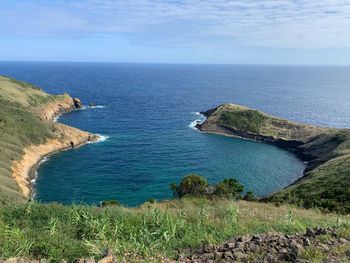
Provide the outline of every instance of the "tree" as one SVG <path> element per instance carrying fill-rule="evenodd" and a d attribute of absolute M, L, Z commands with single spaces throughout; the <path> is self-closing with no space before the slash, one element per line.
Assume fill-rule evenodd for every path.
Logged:
<path fill-rule="evenodd" d="M 256 197 L 255 197 L 253 192 L 252 191 L 248 191 L 245 195 L 243 199 L 247 201 L 252 201 L 256 200 Z"/>
<path fill-rule="evenodd" d="M 206 195 L 207 191 L 208 184 L 207 180 L 203 177 L 199 175 L 195 174 L 189 174 L 182 179 L 179 185 L 178 185 L 174 183 L 170 185 L 170 186 L 173 191 L 174 196 L 178 197 L 189 196 L 201 196 Z"/>
<path fill-rule="evenodd" d="M 225 179 L 220 183 L 217 185 L 214 191 L 213 195 L 216 196 L 227 198 L 234 199 L 236 200 L 241 198 L 241 193 L 243 192 L 244 188 L 242 184 L 236 179 L 235 178 L 231 178 L 229 179 Z"/>

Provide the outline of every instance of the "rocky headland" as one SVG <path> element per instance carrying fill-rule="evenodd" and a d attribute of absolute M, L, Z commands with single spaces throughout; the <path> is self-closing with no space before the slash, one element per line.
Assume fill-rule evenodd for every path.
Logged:
<path fill-rule="evenodd" d="M 90 141 L 98 141 L 98 136 L 75 128 L 70 126 L 54 122 L 55 118 L 60 115 L 68 112 L 82 108 L 82 104 L 79 99 L 70 97 L 69 95 L 65 95 L 61 100 L 57 100 L 46 104 L 35 110 L 40 118 L 44 121 L 49 122 L 52 126 L 54 131 L 54 135 L 52 138 L 48 138 L 45 143 L 37 145 L 32 145 L 28 146 L 23 149 L 24 153 L 20 160 L 15 160 L 12 165 L 13 175 L 22 193 L 26 197 L 30 197 L 32 190 L 32 185 L 31 181 L 35 176 L 35 170 L 37 169 L 40 162 L 43 158 L 56 152 L 69 149 L 80 146 Z"/>
<path fill-rule="evenodd" d="M 69 94 L 57 95 L 48 94 L 39 88 L 31 84 L 13 79 L 4 76 L 0 76 L 0 182 L 0 203 L 4 203 L 8 201 L 24 201 L 31 197 L 32 185 L 31 181 L 34 176 L 34 171 L 42 159 L 46 156 L 62 150 L 80 146 L 90 141 L 96 141 L 99 136 L 65 125 L 56 122 L 56 117 L 62 114 L 82 108 L 82 102 L 77 98 L 72 98 Z"/>
<path fill-rule="evenodd" d="M 206 120 L 196 126 L 200 131 L 228 136 L 230 136 L 270 143 L 295 153 L 307 166 L 304 172 L 304 176 L 288 187 L 279 191 L 264 199 L 269 201 L 293 203 L 307 207 L 318 207 L 333 211 L 346 213 L 350 213 L 350 173 L 350 130 L 322 127 L 292 122 L 287 120 L 268 115 L 260 111 L 233 104 L 224 104 L 217 107 L 201 113 L 206 116 Z"/>

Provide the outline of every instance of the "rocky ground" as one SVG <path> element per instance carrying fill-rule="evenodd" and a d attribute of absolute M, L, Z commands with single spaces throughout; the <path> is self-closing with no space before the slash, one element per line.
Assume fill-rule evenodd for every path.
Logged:
<path fill-rule="evenodd" d="M 306 234 L 283 235 L 271 233 L 249 236 L 236 237 L 218 246 L 208 245 L 199 250 L 187 251 L 188 256 L 181 259 L 184 262 L 263 262 L 269 262 L 267 263 L 279 262 L 350 262 L 350 240 L 341 237 L 334 228 L 317 228 L 315 229 L 307 229 Z"/>
<path fill-rule="evenodd" d="M 271 233 L 248 236 L 235 237 L 220 245 L 206 245 L 199 249 L 182 251 L 181 256 L 176 260 L 164 259 L 156 262 L 172 263 L 173 262 L 185 263 L 234 262 L 268 263 L 289 262 L 304 263 L 325 262 L 329 263 L 338 262 L 350 262 L 350 239 L 343 238 L 334 228 L 316 228 L 307 230 L 305 234 L 285 235 Z M 118 261 L 111 251 L 107 250 L 99 261 L 93 258 L 79 259 L 75 263 L 105 263 L 130 262 L 125 260 Z M 0 263 L 29 263 L 50 262 L 45 260 L 37 261 L 30 261 L 18 258 L 11 258 L 5 261 L 0 260 Z M 63 259 L 60 263 L 67 263 Z M 136 262 L 145 262 L 140 259 Z"/>

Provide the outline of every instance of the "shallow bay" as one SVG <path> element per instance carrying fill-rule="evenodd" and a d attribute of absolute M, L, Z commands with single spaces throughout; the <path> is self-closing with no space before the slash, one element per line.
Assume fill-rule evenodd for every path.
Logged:
<path fill-rule="evenodd" d="M 58 121 L 89 131 L 107 136 L 108 140 L 51 156 L 48 161 L 40 166 L 35 187 L 37 199 L 44 202 L 55 201 L 66 203 L 77 202 L 96 203 L 102 200 L 115 199 L 126 205 L 136 205 L 150 198 L 162 199 L 171 198 L 170 183 L 177 182 L 188 173 L 198 173 L 206 177 L 213 183 L 229 177 L 237 177 L 245 186 L 246 190 L 251 190 L 261 197 L 288 185 L 301 176 L 305 165 L 292 154 L 270 145 L 220 136 L 201 133 L 190 127 L 191 122 L 199 118 L 194 112 L 205 110 L 225 102 L 233 102 L 262 110 L 268 113 L 301 122 L 339 127 L 350 127 L 350 96 L 349 91 L 350 69 L 345 67 L 238 66 L 210 65 L 162 65 L 140 64 L 76 63 L 1 63 L 0 65 L 0 73 L 36 84 L 51 93 L 67 92 L 82 99 L 86 103 L 90 102 L 102 107 L 90 107 L 61 116 Z"/>

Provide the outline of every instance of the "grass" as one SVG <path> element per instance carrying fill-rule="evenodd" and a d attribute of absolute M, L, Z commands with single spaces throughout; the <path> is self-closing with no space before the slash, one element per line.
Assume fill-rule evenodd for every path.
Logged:
<path fill-rule="evenodd" d="M 100 258 L 101 254 L 106 248 L 110 248 L 117 256 L 119 260 L 125 259 L 132 262 L 159 262 L 164 258 L 176 258 L 183 249 L 200 247 L 204 244 L 212 243 L 217 244 L 235 235 L 252 234 L 266 232 L 279 232 L 288 234 L 304 231 L 306 227 L 331 225 L 346 228 L 350 225 L 347 218 L 331 214 L 323 214 L 314 210 L 303 210 L 288 206 L 277 207 L 271 204 L 258 203 L 241 201 L 237 202 L 222 199 L 218 200 L 211 200 L 200 198 L 184 198 L 162 203 L 147 203 L 137 208 L 127 208 L 119 206 L 97 207 L 79 205 L 65 206 L 57 204 L 46 204 L 30 203 L 26 205 L 5 205 L 0 208 L 0 258 L 7 258 L 15 256 L 30 259 L 47 259 L 53 262 L 57 262 L 63 259 L 71 261 L 84 257 Z"/>
<path fill-rule="evenodd" d="M 350 129 L 336 129 L 305 125 L 270 116 L 262 112 L 237 105 L 229 104 L 224 104 L 212 111 L 203 126 L 207 128 L 210 132 L 217 126 L 225 128 L 237 135 L 250 138 L 259 138 L 262 140 L 275 141 L 293 151 L 302 152 L 305 156 L 309 156 L 311 161 L 317 162 L 304 175 L 303 179 L 292 185 L 275 193 L 270 197 L 264 200 L 279 203 L 293 203 L 307 208 L 314 207 L 346 214 L 350 214 Z"/>
<path fill-rule="evenodd" d="M 30 84 L 5 77 L 0 76 L 0 165 L 0 204 L 9 201 L 23 202 L 25 200 L 12 176 L 12 162 L 20 159 L 23 154 L 24 147 L 31 145 L 35 145 L 43 143 L 48 138 L 53 137 L 53 128 L 49 123 L 41 120 L 37 114 L 39 108 L 51 101 L 60 99 L 67 95 L 61 95 L 55 96 L 47 94 L 40 89 Z"/>
<path fill-rule="evenodd" d="M 255 110 L 244 110 L 240 111 L 222 112 L 221 116 L 220 117 L 220 124 L 225 127 L 237 129 L 245 131 L 249 131 L 254 133 L 258 133 L 267 118 L 266 116 Z"/>

